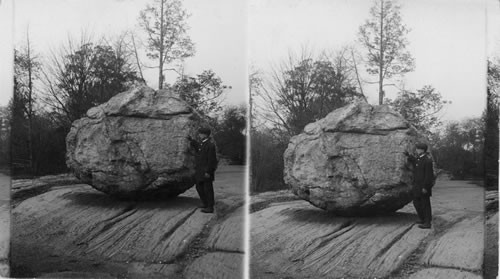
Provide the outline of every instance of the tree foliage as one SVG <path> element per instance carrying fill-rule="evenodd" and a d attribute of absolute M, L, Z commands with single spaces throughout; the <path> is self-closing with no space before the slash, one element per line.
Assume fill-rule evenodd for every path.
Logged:
<path fill-rule="evenodd" d="M 386 103 L 390 105 L 415 127 L 422 132 L 428 135 L 431 133 L 431 130 L 437 127 L 441 124 L 439 112 L 443 109 L 444 106 L 450 102 L 443 99 L 440 93 L 436 89 L 429 85 L 427 85 L 413 93 L 407 90 L 400 91 L 394 100 L 386 99 Z"/>
<path fill-rule="evenodd" d="M 384 81 L 397 75 L 401 75 L 414 70 L 414 59 L 406 49 L 408 42 L 406 36 L 410 30 L 402 23 L 400 11 L 400 6 L 396 5 L 393 0 L 376 0 L 370 10 L 370 17 L 359 29 L 359 41 L 366 49 L 367 72 L 378 76 L 379 92 L 379 104 L 383 104 L 384 94 Z"/>
<path fill-rule="evenodd" d="M 262 103 L 259 115 L 280 129 L 286 130 L 289 135 L 294 135 L 300 133 L 306 124 L 317 120 L 325 116 L 334 109 L 341 107 L 353 100 L 364 96 L 357 92 L 354 81 L 351 75 L 351 70 L 343 57 L 336 57 L 328 60 L 325 56 L 317 60 L 307 53 L 303 53 L 298 59 L 290 55 L 288 60 L 272 71 L 271 78 L 265 82 L 258 92 Z"/>
<path fill-rule="evenodd" d="M 183 8 L 181 0 L 154 0 L 152 4 L 148 4 L 145 9 L 140 12 L 139 24 L 147 35 L 147 54 L 149 58 L 154 59 L 158 61 L 159 77 L 159 89 L 163 88 L 165 79 L 164 74 L 166 66 L 177 60 L 182 60 L 193 55 L 195 51 L 193 43 L 187 33 L 188 28 L 186 21 L 189 16 Z"/>
<path fill-rule="evenodd" d="M 498 171 L 499 167 L 498 163 L 499 157 L 499 100 L 500 78 L 500 62 L 488 61 L 487 84 L 487 104 L 484 116 L 485 127 L 484 158 L 485 174 L 484 172 L 485 186 L 488 188 L 498 188 Z"/>
<path fill-rule="evenodd" d="M 248 77 L 249 95 L 249 115 L 251 120 L 250 123 L 250 130 L 252 130 L 255 125 L 257 125 L 258 120 L 257 115 L 254 104 L 255 100 L 260 93 L 259 93 L 261 88 L 263 84 L 263 80 L 262 73 L 258 70 L 254 69 L 251 65 L 250 70 L 250 72 Z"/>
<path fill-rule="evenodd" d="M 484 126 L 481 118 L 472 118 L 461 121 L 454 121 L 447 123 L 443 130 L 435 136 L 433 147 L 433 155 L 438 167 L 451 173 L 453 179 L 463 179 L 473 177 L 480 178 L 483 173 L 483 154 Z"/>
<path fill-rule="evenodd" d="M 73 121 L 82 117 L 89 108 L 105 102 L 113 96 L 130 88 L 133 83 L 140 80 L 133 66 L 129 62 L 125 53 L 107 44 L 99 44 L 89 41 L 85 41 L 75 48 L 73 41 L 58 53 L 53 55 L 43 75 L 43 83 L 45 87 L 45 102 L 56 112 L 62 116 L 60 120 L 68 127 Z"/>
<path fill-rule="evenodd" d="M 33 80 L 38 78 L 39 73 L 41 66 L 40 62 L 38 57 L 32 53 L 33 51 L 30 46 L 26 46 L 19 49 L 14 49 L 14 88 L 18 99 L 22 101 L 24 105 L 22 108 L 25 114 L 29 115 L 33 108 L 30 108 L 30 102 L 34 103 L 35 99 L 32 88 Z"/>
<path fill-rule="evenodd" d="M 184 100 L 204 116 L 209 116 L 222 110 L 221 104 L 225 91 L 230 88 L 230 86 L 224 85 L 222 79 L 215 74 L 212 70 L 206 70 L 194 77 L 188 76 L 182 76 L 178 78 L 176 82 L 172 85 L 172 89 L 176 91 L 180 96 Z"/>
<path fill-rule="evenodd" d="M 59 52 L 53 53 L 49 59 L 44 60 L 32 55 L 27 55 L 23 48 L 15 51 L 14 94 L 9 103 L 11 134 L 11 152 L 13 175 L 23 174 L 40 175 L 66 171 L 65 158 L 65 138 L 72 122 L 83 116 L 89 108 L 107 101 L 113 95 L 128 89 L 131 84 L 138 80 L 134 70 L 128 61 L 127 54 L 118 42 L 110 44 L 104 42 L 96 43 L 83 37 L 82 41 L 78 44 L 71 40 Z"/>
<path fill-rule="evenodd" d="M 215 133 L 214 137 L 218 145 L 218 151 L 225 157 L 229 159 L 232 164 L 245 164 L 246 144 L 246 138 L 245 134 L 246 126 L 246 108 L 243 106 L 230 106 L 225 109 L 224 113 Z"/>
<path fill-rule="evenodd" d="M 10 162 L 13 175 L 36 175 L 56 173 L 61 172 L 66 170 L 65 161 L 65 141 L 66 131 L 53 121 L 53 117 L 48 113 L 39 108 L 32 113 L 31 122 L 26 113 L 27 100 L 20 92 L 20 85 L 18 77 L 22 77 L 23 72 L 16 72 L 20 76 L 15 75 L 14 82 L 14 93 L 12 98 L 9 103 L 9 124 L 10 130 L 6 131 L 10 134 Z"/>
<path fill-rule="evenodd" d="M 13 100 L 11 103 L 12 118 L 17 125 L 11 130 L 11 136 L 19 141 L 12 141 L 14 146 L 11 150 L 18 152 L 20 144 L 24 149 L 22 154 L 16 153 L 12 158 L 27 168 L 34 169 L 34 154 L 33 137 L 34 133 L 33 128 L 33 124 L 35 116 L 35 96 L 34 83 L 38 78 L 41 66 L 39 58 L 35 53 L 30 43 L 30 39 L 28 34 L 25 46 L 19 48 L 14 50 L 14 89 Z"/>
<path fill-rule="evenodd" d="M 342 51 L 328 55 L 324 53 L 318 57 L 314 56 L 304 48 L 298 57 L 290 53 L 287 59 L 272 70 L 269 78 L 265 78 L 262 72 L 251 75 L 252 107 L 252 120 L 254 127 L 250 130 L 251 136 L 251 191 L 258 192 L 281 189 L 286 187 L 283 181 L 283 154 L 291 137 L 301 132 L 306 125 L 326 116 L 330 112 L 357 99 L 365 99 L 356 86 L 356 72 L 353 68 L 346 51 Z M 262 125 L 255 125 L 255 118 L 261 119 Z"/>
<path fill-rule="evenodd" d="M 8 107 L 0 107 L 0 169 L 5 169 L 10 167 L 10 127 L 9 122 L 10 116 L 9 112 Z"/>
<path fill-rule="evenodd" d="M 250 192 L 263 192 L 287 188 L 283 180 L 283 171 L 284 167 L 283 154 L 287 147 L 289 139 L 286 134 L 283 134 L 282 131 L 274 129 L 260 129 L 251 131 L 251 157 L 250 180 Z"/>

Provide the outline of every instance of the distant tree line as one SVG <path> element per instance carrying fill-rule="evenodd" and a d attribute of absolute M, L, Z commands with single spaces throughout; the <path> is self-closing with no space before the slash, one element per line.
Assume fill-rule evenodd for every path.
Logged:
<path fill-rule="evenodd" d="M 10 139 L 10 128 L 8 120 L 9 118 L 9 110 L 5 107 L 0 107 L 0 170 L 4 172 L 8 171 L 10 167 L 10 147 L 9 149 L 10 142 L 9 137 Z"/>
<path fill-rule="evenodd" d="M 489 189 L 498 189 L 499 153 L 499 105 L 500 83 L 500 63 L 498 59 L 488 61 L 487 84 L 487 96 L 486 109 L 484 114 L 484 156 L 483 160 L 484 164 L 484 170 L 485 186 Z"/>

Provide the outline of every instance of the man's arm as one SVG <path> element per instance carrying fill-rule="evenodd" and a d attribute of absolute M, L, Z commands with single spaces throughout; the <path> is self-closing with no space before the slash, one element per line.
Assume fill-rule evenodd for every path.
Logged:
<path fill-rule="evenodd" d="M 193 148 L 197 151 L 199 150 L 200 144 L 190 136 L 188 136 L 188 139 L 192 148 Z"/>
<path fill-rule="evenodd" d="M 407 157 L 408 162 L 409 162 L 414 165 L 416 161 L 416 157 L 406 151 L 404 151 L 404 155 L 408 156 Z"/>
<path fill-rule="evenodd" d="M 431 159 L 430 158 L 426 158 L 425 163 L 425 173 L 424 186 L 429 192 L 431 188 L 433 183 L 434 177 L 433 164 Z"/>
<path fill-rule="evenodd" d="M 212 175 L 215 171 L 217 167 L 217 162 L 216 149 L 214 144 L 212 143 L 211 142 L 208 146 L 208 164 L 207 169 L 209 173 L 210 174 Z"/>

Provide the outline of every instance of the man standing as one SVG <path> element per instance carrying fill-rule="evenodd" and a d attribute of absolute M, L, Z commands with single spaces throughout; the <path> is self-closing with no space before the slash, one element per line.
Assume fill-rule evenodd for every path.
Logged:
<path fill-rule="evenodd" d="M 209 139 L 211 132 L 209 128 L 200 128 L 198 132 L 201 143 L 196 142 L 194 139 L 189 138 L 193 147 L 195 148 L 197 152 L 195 170 L 196 189 L 202 202 L 201 211 L 205 213 L 214 213 L 214 192 L 213 187 L 214 175 L 217 165 L 216 149 L 214 143 Z"/>
<path fill-rule="evenodd" d="M 432 194 L 431 189 L 434 182 L 434 176 L 432 160 L 427 153 L 427 145 L 424 143 L 418 143 L 416 146 L 416 156 L 411 155 L 406 152 L 405 153 L 408 157 L 409 161 L 413 164 L 413 179 L 414 177 L 412 193 L 413 191 L 413 203 L 420 221 L 417 222 L 419 228 L 426 229 L 431 229 L 431 223 L 432 213 L 431 208 L 430 197 Z"/>

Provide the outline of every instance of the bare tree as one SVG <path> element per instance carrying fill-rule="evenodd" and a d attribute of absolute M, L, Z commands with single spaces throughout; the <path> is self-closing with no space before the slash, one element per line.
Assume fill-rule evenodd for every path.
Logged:
<path fill-rule="evenodd" d="M 259 95 L 259 91 L 260 91 L 263 84 L 263 82 L 262 73 L 258 70 L 254 69 L 251 65 L 250 70 L 250 72 L 248 80 L 249 84 L 249 111 L 250 127 L 250 131 L 253 131 L 254 124 L 257 119 L 254 110 L 254 99 Z"/>
<path fill-rule="evenodd" d="M 390 105 L 415 127 L 426 135 L 430 136 L 434 130 L 442 124 L 441 121 L 442 116 L 440 112 L 446 105 L 452 102 L 443 99 L 441 94 L 434 87 L 427 85 L 413 92 L 408 90 L 401 90 L 393 101 L 386 99 L 385 102 Z"/>
<path fill-rule="evenodd" d="M 499 145 L 499 103 L 500 81 L 500 60 L 488 60 L 487 92 L 486 109 L 484 115 L 485 124 L 484 141 L 484 174 L 485 186 L 490 189 L 498 189 L 498 179 Z"/>
<path fill-rule="evenodd" d="M 139 73 L 142 81 L 147 85 L 146 81 L 144 78 L 142 67 L 139 57 L 138 52 L 138 48 L 136 42 L 135 36 L 132 32 L 130 35 L 131 39 L 132 47 L 134 55 L 135 60 L 137 67 Z"/>
<path fill-rule="evenodd" d="M 148 38 L 147 42 L 148 50 L 147 54 L 149 58 L 158 60 L 158 67 L 159 71 L 158 86 L 159 90 L 163 88 L 165 79 L 164 70 L 177 70 L 174 68 L 166 68 L 166 66 L 177 60 L 182 60 L 193 55 L 195 51 L 194 46 L 190 38 L 187 34 L 188 27 L 186 21 L 189 16 L 183 8 L 180 0 L 154 0 L 152 5 L 148 4 L 146 8 L 140 12 L 139 25 L 146 31 Z"/>
<path fill-rule="evenodd" d="M 379 104 L 382 104 L 384 99 L 384 81 L 397 75 L 401 75 L 414 70 L 414 59 L 406 49 L 408 42 L 406 36 L 410 30 L 402 23 L 400 12 L 400 6 L 394 4 L 393 0 L 375 0 L 374 4 L 370 10 L 371 17 L 359 28 L 359 40 L 367 51 L 367 70 L 369 74 L 378 75 L 379 95 Z"/>
<path fill-rule="evenodd" d="M 344 105 L 351 100 L 362 97 L 357 91 L 352 76 L 352 70 L 349 66 L 343 52 L 338 53 L 334 57 L 323 54 L 317 58 L 307 49 L 303 49 L 299 55 L 289 54 L 287 59 L 273 69 L 269 79 L 265 80 L 259 92 L 260 101 L 257 107 L 260 116 L 269 123 L 286 131 L 290 136 L 301 132 L 305 125 L 325 116 L 331 111 Z"/>
<path fill-rule="evenodd" d="M 83 33 L 79 41 L 69 37 L 67 43 L 58 50 L 52 52 L 42 71 L 42 82 L 44 89 L 44 95 L 43 102 L 55 112 L 63 126 L 68 127 L 75 120 L 83 116 L 88 109 L 106 101 L 116 94 L 125 91 L 135 82 L 140 80 L 131 61 L 131 55 L 127 50 L 124 42 L 121 38 L 111 43 L 103 38 L 96 40 Z"/>
<path fill-rule="evenodd" d="M 40 66 L 39 57 L 35 54 L 30 41 L 29 32 L 26 32 L 26 45 L 20 49 L 22 50 L 15 50 L 14 63 L 15 61 L 15 88 L 14 92 L 16 100 L 18 100 L 17 104 L 21 104 L 25 115 L 28 121 L 28 138 L 27 136 L 28 144 L 29 163 L 32 174 L 34 167 L 33 152 L 33 124 L 35 100 L 34 84 L 34 80 L 38 78 L 38 74 L 40 70 Z"/>

